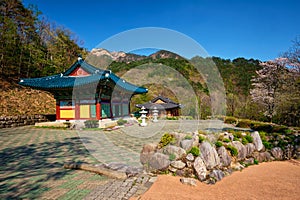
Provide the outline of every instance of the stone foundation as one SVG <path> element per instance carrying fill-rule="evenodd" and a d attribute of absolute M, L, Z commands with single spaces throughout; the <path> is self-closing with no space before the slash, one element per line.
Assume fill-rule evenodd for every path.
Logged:
<path fill-rule="evenodd" d="M 5 116 L 0 117 L 0 128 L 9 128 L 23 126 L 30 125 L 34 125 L 35 123 L 44 122 L 50 121 L 49 115 L 43 115 L 37 114 L 39 115 L 33 115 L 29 116 L 25 115 L 19 116 Z"/>

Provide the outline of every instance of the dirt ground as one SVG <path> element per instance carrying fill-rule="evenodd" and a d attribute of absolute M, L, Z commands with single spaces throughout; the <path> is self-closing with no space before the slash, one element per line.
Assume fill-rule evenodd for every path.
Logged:
<path fill-rule="evenodd" d="M 293 160 L 291 161 L 277 161 L 265 163 L 260 163 L 259 165 L 251 166 L 241 171 L 235 172 L 214 185 L 209 185 L 199 182 L 198 181 L 196 187 L 181 184 L 179 180 L 181 178 L 168 175 L 161 175 L 148 191 L 138 198 L 142 200 L 165 200 L 163 199 L 171 200 L 176 199 L 193 200 L 210 199 L 208 200 L 217 199 L 271 199 L 289 199 L 293 200 L 300 199 L 300 161 Z"/>

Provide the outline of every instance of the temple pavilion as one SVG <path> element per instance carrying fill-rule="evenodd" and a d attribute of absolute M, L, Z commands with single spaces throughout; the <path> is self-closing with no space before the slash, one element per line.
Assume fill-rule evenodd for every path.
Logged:
<path fill-rule="evenodd" d="M 141 108 L 144 107 L 146 111 L 148 111 L 149 114 L 151 114 L 151 111 L 156 110 L 158 110 L 158 115 L 161 116 L 179 116 L 180 114 L 180 109 L 182 106 L 181 104 L 177 103 L 166 97 L 159 95 L 150 101 L 146 103 L 142 104 L 137 104 L 136 106 L 137 108 Z"/>
<path fill-rule="evenodd" d="M 47 91 L 53 94 L 56 101 L 56 120 L 88 120 L 92 119 L 99 120 L 107 118 L 118 118 L 125 117 L 130 115 L 130 101 L 133 95 L 147 93 L 147 89 L 143 87 L 139 87 L 127 82 L 108 70 L 103 70 L 95 67 L 89 64 L 79 57 L 77 61 L 68 69 L 64 73 L 38 78 L 21 79 L 19 83 L 21 85 L 30 87 L 36 89 Z"/>

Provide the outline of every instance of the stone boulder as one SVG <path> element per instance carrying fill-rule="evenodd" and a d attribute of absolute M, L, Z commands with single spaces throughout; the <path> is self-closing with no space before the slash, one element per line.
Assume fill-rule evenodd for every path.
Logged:
<path fill-rule="evenodd" d="M 294 155 L 295 151 L 294 153 L 295 150 L 293 146 L 294 145 L 288 144 L 285 148 L 283 155 L 283 158 L 286 159 L 291 159 Z"/>
<path fill-rule="evenodd" d="M 176 175 L 184 177 L 189 177 L 193 178 L 195 177 L 194 173 L 194 169 L 190 168 L 183 168 L 185 169 L 178 170 L 176 171 Z"/>
<path fill-rule="evenodd" d="M 197 176 L 200 181 L 204 181 L 206 179 L 207 171 L 206 167 L 203 160 L 199 157 L 197 157 L 194 162 L 193 165 L 195 171 Z"/>
<path fill-rule="evenodd" d="M 245 145 L 246 151 L 246 156 L 247 158 L 251 157 L 253 153 L 255 150 L 255 145 L 253 143 L 249 143 Z"/>
<path fill-rule="evenodd" d="M 182 169 L 187 165 L 185 163 L 179 160 L 180 161 L 172 161 L 170 164 L 173 168 L 178 169 Z"/>
<path fill-rule="evenodd" d="M 251 133 L 251 137 L 253 138 L 253 144 L 254 144 L 257 151 L 261 151 L 264 147 L 263 143 L 262 142 L 261 138 L 259 134 L 260 133 L 256 131 Z"/>
<path fill-rule="evenodd" d="M 182 133 L 174 132 L 169 134 L 172 135 L 175 139 L 175 144 L 176 146 L 180 146 L 180 142 L 185 138 L 186 134 Z"/>
<path fill-rule="evenodd" d="M 180 178 L 180 182 L 183 184 L 193 186 L 197 186 L 197 183 L 195 179 L 193 178 Z"/>
<path fill-rule="evenodd" d="M 253 165 L 254 163 L 254 158 L 251 157 L 251 158 L 246 159 L 244 162 L 245 165 Z"/>
<path fill-rule="evenodd" d="M 282 160 L 283 158 L 283 153 L 284 153 L 282 149 L 279 147 L 275 147 L 271 149 L 271 153 L 273 157 L 277 160 Z"/>
<path fill-rule="evenodd" d="M 220 159 L 216 150 L 209 142 L 203 141 L 199 146 L 200 152 L 200 156 L 204 162 L 206 166 L 207 169 L 211 169 L 215 167 L 220 165 Z"/>
<path fill-rule="evenodd" d="M 264 162 L 273 160 L 271 158 L 271 154 L 268 152 L 254 152 L 253 156 L 254 158 L 255 159 L 259 162 Z"/>
<path fill-rule="evenodd" d="M 200 153 L 201 151 L 200 156 L 204 162 L 207 169 L 211 169 L 215 167 L 220 165 L 220 159 L 216 150 L 209 142 L 203 142 L 199 145 Z"/>
<path fill-rule="evenodd" d="M 193 145 L 193 140 L 191 139 L 185 139 L 180 142 L 180 146 L 186 151 L 190 151 L 192 149 Z"/>
<path fill-rule="evenodd" d="M 170 164 L 169 156 L 166 155 L 161 153 L 154 153 L 149 162 L 150 168 L 151 169 L 164 171 L 163 170 L 169 169 L 168 168 Z"/>
<path fill-rule="evenodd" d="M 232 162 L 230 166 L 231 169 L 234 170 L 239 171 L 245 168 L 244 167 L 243 165 L 242 165 L 238 162 Z"/>
<path fill-rule="evenodd" d="M 241 142 L 237 141 L 233 141 L 232 144 L 238 151 L 237 159 L 240 161 L 245 159 L 247 154 L 247 151 L 245 147 Z"/>
<path fill-rule="evenodd" d="M 143 165 L 147 163 L 149 163 L 149 161 L 155 152 L 157 148 L 157 144 L 156 144 L 150 143 L 152 144 L 146 144 L 144 145 L 142 150 L 140 154 L 140 161 Z"/>
<path fill-rule="evenodd" d="M 165 154 L 169 155 L 174 154 L 175 156 L 175 158 L 176 160 L 182 158 L 186 155 L 186 151 L 183 148 L 172 145 L 168 145 L 162 149 L 162 152 Z"/>
<path fill-rule="evenodd" d="M 194 161 L 195 158 L 194 158 L 193 154 L 189 153 L 188 155 L 187 153 L 186 160 L 191 162 Z"/>
<path fill-rule="evenodd" d="M 198 146 L 199 144 L 199 137 L 197 132 L 194 132 L 192 136 L 193 146 Z"/>
<path fill-rule="evenodd" d="M 223 171 L 221 170 L 213 170 L 209 175 L 209 177 L 213 178 L 217 181 L 219 181 L 224 178 L 225 175 Z"/>
<path fill-rule="evenodd" d="M 226 167 L 230 165 L 231 161 L 232 160 L 230 155 L 228 153 L 225 147 L 223 146 L 222 146 L 218 149 L 218 153 L 220 160 L 221 166 Z"/>

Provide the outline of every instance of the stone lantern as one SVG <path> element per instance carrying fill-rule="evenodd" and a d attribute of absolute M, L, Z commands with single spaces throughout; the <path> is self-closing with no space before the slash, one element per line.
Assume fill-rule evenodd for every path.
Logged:
<path fill-rule="evenodd" d="M 142 123 L 139 125 L 143 126 L 147 126 L 146 119 L 146 117 L 147 111 L 145 111 L 145 107 L 144 106 L 140 109 L 142 110 L 138 113 L 142 113 L 141 114 Z"/>
<path fill-rule="evenodd" d="M 154 107 L 153 111 L 152 111 L 154 119 L 153 118 L 153 122 L 158 122 L 157 116 L 158 118 L 158 114 L 159 110 L 158 112 L 157 107 Z"/>

